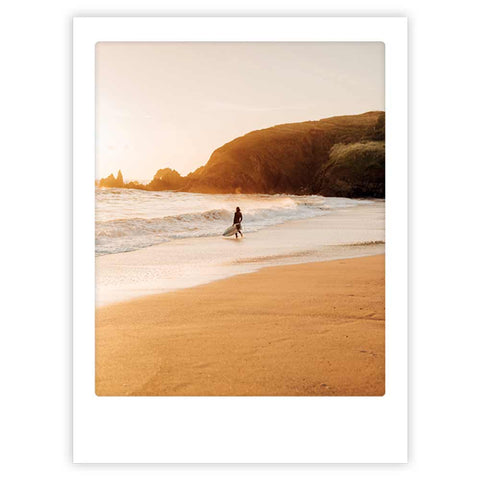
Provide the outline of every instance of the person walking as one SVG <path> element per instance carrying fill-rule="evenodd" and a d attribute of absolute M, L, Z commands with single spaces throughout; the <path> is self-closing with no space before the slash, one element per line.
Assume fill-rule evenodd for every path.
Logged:
<path fill-rule="evenodd" d="M 240 234 L 243 238 L 243 234 L 241 230 L 241 223 L 243 219 L 243 216 L 241 211 L 239 207 L 237 206 L 234 214 L 233 223 L 236 227 L 235 237 L 238 238 L 238 234 Z"/>

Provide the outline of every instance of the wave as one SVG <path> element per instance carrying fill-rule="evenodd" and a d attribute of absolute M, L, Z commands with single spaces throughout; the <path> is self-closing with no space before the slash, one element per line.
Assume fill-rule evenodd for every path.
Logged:
<path fill-rule="evenodd" d="M 97 255 L 130 251 L 176 239 L 185 238 L 213 236 L 221 235 L 224 229 L 232 222 L 233 213 L 225 209 L 215 209 L 197 213 L 187 213 L 157 218 L 140 218 L 118 219 L 96 222 L 96 251 Z M 310 218 L 323 213 L 319 210 L 315 211 L 310 208 L 305 209 L 297 208 L 257 209 L 250 212 L 244 223 L 250 232 L 269 226 L 275 225 L 289 220 Z"/>
<path fill-rule="evenodd" d="M 198 237 L 219 236 L 232 221 L 234 208 L 229 197 L 185 194 L 173 196 L 169 194 L 145 196 L 143 192 L 141 196 L 132 197 L 128 192 L 119 203 L 118 197 L 121 192 L 111 190 L 98 192 L 97 203 L 96 242 L 96 255 L 101 255 L 131 251 L 177 239 Z M 357 205 L 359 201 L 341 198 L 326 198 L 318 196 L 303 197 L 283 196 L 279 195 L 271 196 L 242 196 L 241 202 L 244 212 L 244 229 L 250 232 L 289 221 L 304 219 L 326 214 L 329 210 Z M 228 207 L 224 208 L 207 209 L 211 204 Z M 158 213 L 154 218 L 148 218 L 148 212 Z M 165 216 L 167 212 L 175 214 Z M 234 201 L 240 200 L 237 195 Z M 187 211 L 191 209 L 200 211 Z"/>
<path fill-rule="evenodd" d="M 97 237 L 110 237 L 108 238 L 122 237 L 130 235 L 145 235 L 146 233 L 159 234 L 165 234 L 172 233 L 176 231 L 182 232 L 199 230 L 205 223 L 220 221 L 226 222 L 230 220 L 231 213 L 226 210 L 211 210 L 206 212 L 194 213 L 188 213 L 179 215 L 156 218 L 140 218 L 118 219 L 96 222 L 96 233 Z"/>

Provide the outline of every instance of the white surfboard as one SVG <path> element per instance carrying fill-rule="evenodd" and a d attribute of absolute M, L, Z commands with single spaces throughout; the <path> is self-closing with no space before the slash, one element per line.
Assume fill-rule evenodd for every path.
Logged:
<path fill-rule="evenodd" d="M 224 237 L 232 236 L 233 235 L 237 232 L 237 228 L 236 225 L 231 225 L 231 226 L 227 228 L 223 234 Z"/>

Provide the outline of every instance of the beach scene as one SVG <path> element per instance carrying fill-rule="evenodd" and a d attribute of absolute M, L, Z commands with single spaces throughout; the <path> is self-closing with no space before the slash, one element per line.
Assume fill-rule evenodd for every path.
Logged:
<path fill-rule="evenodd" d="M 100 396 L 383 396 L 385 392 L 385 158 L 384 47 L 381 43 L 99 43 L 96 47 L 96 118 L 95 243 L 96 281 L 95 393 Z"/>

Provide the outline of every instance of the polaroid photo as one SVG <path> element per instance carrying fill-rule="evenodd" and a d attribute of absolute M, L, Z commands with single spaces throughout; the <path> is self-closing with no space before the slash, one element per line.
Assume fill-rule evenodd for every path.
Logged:
<path fill-rule="evenodd" d="M 407 461 L 407 359 L 407 22 L 405 18 L 337 18 L 295 17 L 229 18 L 160 17 L 156 18 L 74 18 L 74 138 L 74 463 L 402 463 Z"/>

